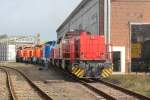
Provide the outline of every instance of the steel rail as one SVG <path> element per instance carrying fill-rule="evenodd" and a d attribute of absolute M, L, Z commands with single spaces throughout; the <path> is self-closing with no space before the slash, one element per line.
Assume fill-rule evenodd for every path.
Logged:
<path fill-rule="evenodd" d="M 13 87 L 12 82 L 10 76 L 10 75 L 5 69 L 1 68 L 0 68 L 2 71 L 6 73 L 6 82 L 8 89 L 10 97 L 10 100 L 17 100 Z"/>
<path fill-rule="evenodd" d="M 97 82 L 99 82 L 110 87 L 123 92 L 131 96 L 133 96 L 141 100 L 150 100 L 150 97 L 148 97 L 138 93 L 132 91 L 124 88 L 111 83 L 103 80 L 101 79 L 91 79 L 94 80 Z"/>
<path fill-rule="evenodd" d="M 54 100 L 49 96 L 42 90 L 36 85 L 35 85 L 33 81 L 28 78 L 24 73 L 19 70 L 15 69 L 17 68 L 12 68 L 7 66 L 3 66 L 1 67 L 11 69 L 21 74 L 27 81 L 31 86 L 32 87 L 33 87 L 44 100 Z"/>
<path fill-rule="evenodd" d="M 59 70 L 67 76 L 67 77 L 72 79 L 73 80 L 78 82 L 90 90 L 98 95 L 103 97 L 108 100 L 116 100 L 114 97 L 98 89 L 87 83 L 87 82 L 80 79 L 68 72 L 62 69 L 58 68 L 57 69 Z M 55 67 L 54 66 L 54 68 L 55 68 Z"/>

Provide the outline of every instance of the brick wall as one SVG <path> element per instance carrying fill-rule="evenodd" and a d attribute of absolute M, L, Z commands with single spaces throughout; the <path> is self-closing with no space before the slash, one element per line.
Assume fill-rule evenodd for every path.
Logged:
<path fill-rule="evenodd" d="M 130 47 L 131 44 L 130 39 L 130 22 L 139 23 L 150 23 L 150 11 L 149 13 L 150 7 L 150 0 L 112 0 L 111 3 L 111 36 L 111 43 L 115 46 L 125 46 L 126 48 L 126 73 L 128 70 L 128 64 L 131 58 Z"/>

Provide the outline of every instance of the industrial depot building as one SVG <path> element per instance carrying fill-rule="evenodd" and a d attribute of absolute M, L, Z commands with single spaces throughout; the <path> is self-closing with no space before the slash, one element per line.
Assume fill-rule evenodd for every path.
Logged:
<path fill-rule="evenodd" d="M 6 62 L 15 62 L 16 60 L 16 50 L 20 47 L 26 45 L 33 45 L 35 41 L 35 40 L 34 36 L 30 35 L 25 35 L 27 36 L 22 35 L 18 36 L 14 36 L 0 35 L 0 64 Z"/>
<path fill-rule="evenodd" d="M 111 44 L 112 46 L 113 57 L 114 65 L 114 72 L 119 73 L 126 73 L 131 71 L 134 70 L 134 66 L 133 62 L 138 61 L 141 57 L 145 59 L 149 64 L 149 49 L 147 48 L 149 44 L 150 37 L 150 12 L 149 14 L 150 6 L 150 0 L 82 0 L 82 1 L 77 7 L 64 22 L 60 26 L 57 30 L 57 37 L 58 39 L 62 37 L 64 33 L 65 33 L 70 30 L 77 29 L 82 29 L 90 32 L 96 34 L 103 34 L 105 35 L 106 43 Z M 144 54 L 141 54 L 143 49 L 146 50 L 148 51 L 144 51 Z M 141 46 L 137 44 L 142 44 L 142 48 L 141 50 Z M 134 50 L 134 45 L 136 49 L 140 49 L 138 50 Z"/>

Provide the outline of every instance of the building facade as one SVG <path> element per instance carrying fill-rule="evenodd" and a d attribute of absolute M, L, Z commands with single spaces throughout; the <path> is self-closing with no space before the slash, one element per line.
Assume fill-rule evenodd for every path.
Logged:
<path fill-rule="evenodd" d="M 33 45 L 35 41 L 35 40 L 34 36 L 12 36 L 10 36 L 4 35 L 0 37 L 1 38 L 0 41 L 0 63 L 3 62 L 15 62 L 16 60 L 16 49 L 21 46 L 26 45 Z"/>
<path fill-rule="evenodd" d="M 65 32 L 66 33 L 68 30 L 79 29 L 83 29 L 91 32 L 97 34 L 99 33 L 99 22 L 98 24 L 99 20 L 99 0 L 83 0 L 80 4 L 72 13 L 64 22 L 59 28 L 58 27 L 57 34 L 58 38 L 61 38 Z"/>
<path fill-rule="evenodd" d="M 135 26 L 137 31 L 136 34 L 138 37 L 142 37 L 138 33 L 142 33 L 147 37 L 143 38 L 149 40 L 149 35 L 147 35 L 150 31 L 145 28 L 150 26 L 150 15 L 149 11 L 150 5 L 150 0 L 83 0 L 79 5 L 64 22 L 57 30 L 57 35 L 58 39 L 62 37 L 67 31 L 75 29 L 82 29 L 90 32 L 96 34 L 104 34 L 105 36 L 106 43 L 112 45 L 112 51 L 114 54 L 114 58 L 116 67 L 114 67 L 114 72 L 121 73 L 125 73 L 131 71 L 131 65 L 132 61 L 131 52 L 132 40 L 133 36 L 132 35 L 133 31 L 135 32 L 134 30 Z"/>

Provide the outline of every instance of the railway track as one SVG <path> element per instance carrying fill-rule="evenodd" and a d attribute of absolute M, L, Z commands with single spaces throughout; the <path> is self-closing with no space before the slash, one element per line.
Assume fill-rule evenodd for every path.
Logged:
<path fill-rule="evenodd" d="M 146 96 L 140 94 L 126 89 L 118 86 L 114 84 L 101 79 L 83 79 L 85 83 L 86 82 L 93 87 L 97 89 L 102 91 L 113 98 L 115 100 L 150 100 L 150 98 Z"/>
<path fill-rule="evenodd" d="M 140 100 L 150 100 L 150 97 L 145 96 L 135 92 L 129 90 L 116 85 L 116 84 L 111 83 L 106 81 L 102 79 L 91 79 L 94 81 L 99 83 L 100 85 L 101 83 L 101 86 L 105 85 L 106 89 L 110 91 L 108 93 L 114 97 L 116 97 L 118 99 L 132 99 L 137 100 L 135 99 Z M 122 93 L 123 96 L 121 96 Z"/>
<path fill-rule="evenodd" d="M 61 71 L 72 79 L 78 82 L 86 87 L 95 93 L 99 96 L 100 96 L 104 97 L 100 99 L 115 100 L 150 100 L 150 98 L 148 97 L 137 93 L 126 89 L 118 86 L 109 82 L 99 79 L 80 79 L 70 73 L 60 69 Z"/>
<path fill-rule="evenodd" d="M 150 100 L 150 98 L 134 92 L 128 90 L 120 87 L 104 80 L 98 79 L 80 79 L 69 73 L 63 70 L 59 70 L 61 71 L 66 75 L 64 76 L 68 76 L 68 78 L 70 78 L 76 82 L 78 82 L 86 87 L 91 91 L 92 91 L 97 95 L 98 99 L 99 99 L 106 100 L 104 99 L 111 100 Z M 7 75 L 7 85 L 10 90 L 9 92 L 10 94 L 10 99 L 13 100 L 18 100 L 16 99 L 20 100 L 21 99 L 17 97 L 16 94 L 15 90 L 16 90 L 13 84 L 14 82 L 12 76 L 17 73 L 20 74 L 16 76 L 22 75 L 20 76 L 24 77 L 24 76 L 26 77 L 22 72 L 13 68 L 8 67 L 4 66 L 6 67 L 0 67 L 0 69 L 2 69 Z M 46 100 L 53 100 L 50 97 L 41 90 L 35 85 L 37 87 L 33 89 L 36 90 L 32 92 L 36 92 L 38 95 L 36 97 Z M 33 83 L 27 82 L 32 86 L 30 87 L 35 87 L 31 85 L 34 85 L 34 84 L 31 80 L 27 78 L 27 80 L 25 77 L 25 80 L 29 81 L 29 80 Z M 58 67 L 57 70 L 59 69 Z M 10 73 L 11 71 L 11 75 Z"/>
<path fill-rule="evenodd" d="M 91 85 L 85 81 L 83 80 L 81 80 L 72 74 L 62 69 L 58 68 L 56 69 L 60 71 L 63 73 L 69 78 L 75 81 L 76 82 L 78 82 L 89 89 L 91 91 L 98 95 L 98 99 L 105 100 L 117 100 L 115 98 L 108 94 L 104 92 L 103 91 L 96 88 Z M 54 68 L 56 68 L 55 66 Z"/>
<path fill-rule="evenodd" d="M 20 100 L 24 99 L 27 100 L 29 99 L 34 100 L 32 99 L 37 100 L 52 100 L 52 98 L 50 97 L 43 91 L 30 80 L 25 74 L 18 70 L 14 68 L 4 66 L 0 67 L 1 71 L 2 70 L 6 73 L 7 77 L 7 85 L 9 90 L 10 96 L 10 100 Z"/>
<path fill-rule="evenodd" d="M 11 88 L 9 86 L 9 79 L 7 71 L 4 70 L 0 68 L 0 74 L 1 72 L 0 80 L 1 78 L 0 83 L 1 87 L 0 88 L 0 100 L 6 100 L 11 99 L 12 100 L 13 98 L 13 96 L 11 92 Z"/>

